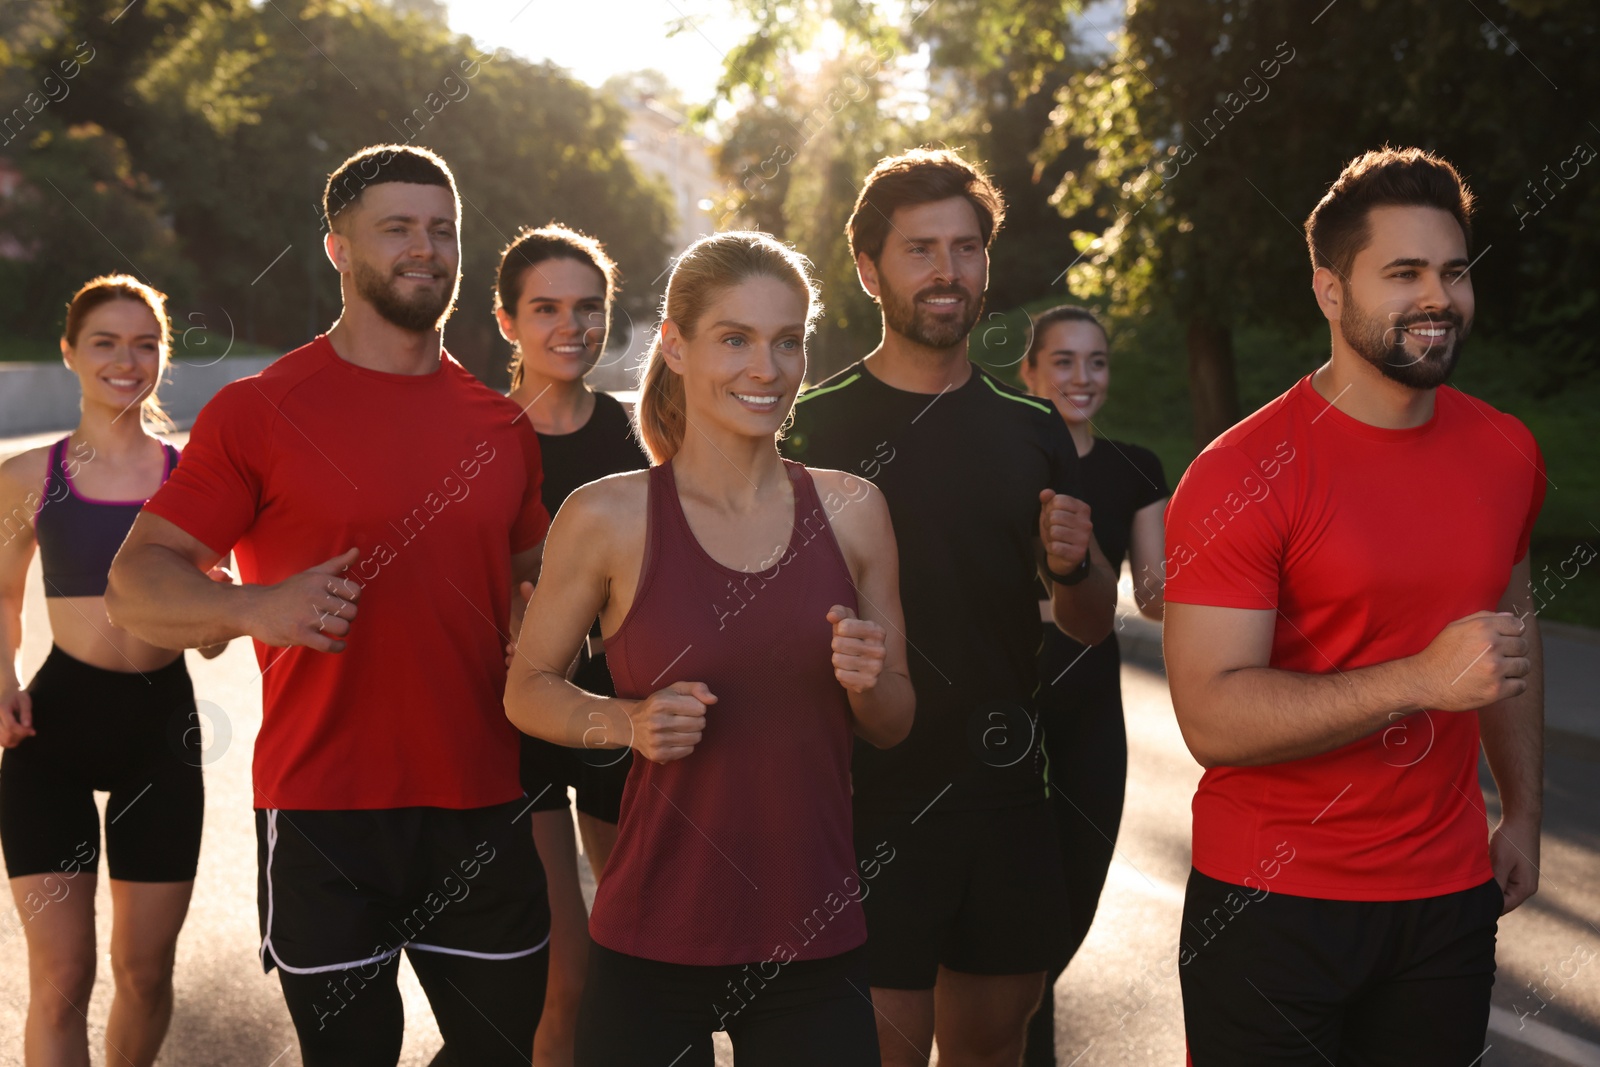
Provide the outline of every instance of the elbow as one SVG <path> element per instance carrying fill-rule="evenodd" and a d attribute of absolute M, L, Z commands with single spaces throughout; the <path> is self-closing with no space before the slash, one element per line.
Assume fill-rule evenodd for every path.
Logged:
<path fill-rule="evenodd" d="M 133 620 L 129 615 L 135 601 L 125 593 L 123 567 L 119 562 L 114 562 L 108 576 L 107 585 L 104 597 L 104 605 L 107 618 L 114 627 L 131 632 L 130 625 Z"/>
<path fill-rule="evenodd" d="M 1164 599 L 1158 595 L 1154 597 L 1144 600 L 1138 604 L 1139 615 L 1153 622 L 1160 623 L 1164 621 Z"/>
<path fill-rule="evenodd" d="M 1181 708 L 1175 700 L 1174 709 L 1181 735 L 1192 757 L 1203 769 L 1208 770 L 1224 765 L 1227 761 L 1206 730 L 1203 723 L 1196 721 L 1197 716 L 1193 709 Z"/>

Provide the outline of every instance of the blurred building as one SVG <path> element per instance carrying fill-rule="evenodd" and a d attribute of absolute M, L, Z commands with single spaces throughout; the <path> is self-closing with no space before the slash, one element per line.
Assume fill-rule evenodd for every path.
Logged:
<path fill-rule="evenodd" d="M 714 222 L 710 210 L 720 190 L 713 164 L 712 147 L 708 140 L 690 128 L 686 116 L 652 97 L 625 95 L 618 99 L 628 113 L 630 123 L 622 145 L 640 169 L 663 180 L 671 193 L 677 222 L 672 241 L 674 254 L 699 237 L 714 232 Z"/>

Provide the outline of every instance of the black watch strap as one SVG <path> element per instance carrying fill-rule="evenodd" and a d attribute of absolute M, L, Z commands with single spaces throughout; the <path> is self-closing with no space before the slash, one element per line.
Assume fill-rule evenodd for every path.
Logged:
<path fill-rule="evenodd" d="M 1065 586 L 1073 586 L 1079 584 L 1088 576 L 1090 569 L 1090 561 L 1087 551 L 1079 565 L 1066 575 L 1062 575 L 1046 568 L 1051 578 L 1055 583 Z"/>

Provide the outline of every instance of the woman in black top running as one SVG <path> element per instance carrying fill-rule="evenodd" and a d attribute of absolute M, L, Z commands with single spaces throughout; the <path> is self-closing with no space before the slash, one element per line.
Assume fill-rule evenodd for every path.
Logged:
<path fill-rule="evenodd" d="M 28 1063 L 88 1063 L 87 1013 L 96 970 L 95 899 L 102 839 L 94 792 L 109 791 L 104 835 L 113 913 L 110 957 L 115 991 L 105 1035 L 107 1064 L 153 1064 L 171 1019 L 175 944 L 187 911 L 197 866 L 204 805 L 197 713 L 182 651 L 151 646 L 109 623 L 104 598 L 111 561 L 144 501 L 166 480 L 178 458 L 177 450 L 151 433 L 152 426 L 170 427 L 154 396 L 167 362 L 170 332 L 162 294 L 130 276 L 93 278 L 68 304 L 61 353 L 82 389 L 81 422 L 62 440 L 18 454 L 0 465 L 0 770 L 0 843 L 28 946 L 30 989 L 23 1054 Z M 53 648 L 25 691 L 16 675 L 26 575 L 39 547 Z M 202 651 L 209 659 L 223 651 L 220 645 Z"/>
<path fill-rule="evenodd" d="M 1030 1067 L 1055 1064 L 1053 987 L 1089 931 L 1108 872 L 1122 812 L 1127 768 L 1127 749 L 1120 684 L 1120 653 L 1115 632 L 1099 645 L 1084 646 L 1059 631 L 1045 608 L 1040 656 L 1038 701 L 1049 786 L 1068 883 L 1068 954 L 1050 974 L 1045 997 L 1031 1021 L 1024 1063 Z M 1093 421 L 1106 399 L 1110 377 L 1107 333 L 1091 311 L 1062 305 L 1035 316 L 1029 352 L 1019 370 L 1030 393 L 1053 402 L 1070 430 L 1080 458 L 1082 497 L 1091 507 L 1095 539 L 1117 573 L 1128 558 L 1140 613 L 1156 621 L 1162 618 L 1163 515 L 1168 491 L 1159 459 L 1146 448 L 1096 436 Z"/>
<path fill-rule="evenodd" d="M 590 388 L 584 380 L 605 349 L 611 304 L 616 290 L 616 268 L 598 240 L 555 224 L 521 231 L 503 252 L 496 285 L 495 310 L 502 335 L 514 345 L 511 399 L 525 412 L 539 436 L 543 471 L 542 498 L 553 517 L 571 492 L 582 485 L 616 473 L 645 469 L 648 465 L 623 405 L 613 396 Z M 616 839 L 621 797 L 631 761 L 630 749 L 578 751 L 525 735 L 522 739 L 522 783 L 533 806 L 533 832 L 547 876 L 552 917 L 551 964 L 544 1011 L 534 1044 L 537 1063 L 571 1064 L 573 1031 L 589 953 L 586 909 L 580 887 L 574 831 L 567 796 L 568 786 L 576 788 L 579 828 L 594 877 L 598 881 Z M 593 693 L 615 694 L 596 627 L 581 655 L 573 683 Z"/>

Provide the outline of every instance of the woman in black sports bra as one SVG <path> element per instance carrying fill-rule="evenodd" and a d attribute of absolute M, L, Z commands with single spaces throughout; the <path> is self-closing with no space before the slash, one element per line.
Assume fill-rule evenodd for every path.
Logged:
<path fill-rule="evenodd" d="M 106 1033 L 108 1064 L 153 1064 L 171 1017 L 175 944 L 187 910 L 197 866 L 204 802 L 197 714 L 182 652 L 149 645 L 110 625 L 103 604 L 110 564 L 140 508 L 170 474 L 179 452 L 150 432 L 150 424 L 167 424 L 154 393 L 168 358 L 169 328 L 162 294 L 128 275 L 96 277 L 77 292 L 68 306 L 61 354 L 83 389 L 78 428 L 60 441 L 21 453 L 0 464 L 0 806 L 0 843 L 29 950 L 30 994 L 24 1042 L 27 1062 L 88 1062 L 87 1011 L 97 963 L 94 905 L 101 844 L 95 791 L 107 791 L 105 845 L 113 906 L 111 953 L 115 992 Z M 16 676 L 25 580 L 36 544 L 39 548 L 53 646 L 25 691 Z"/>

